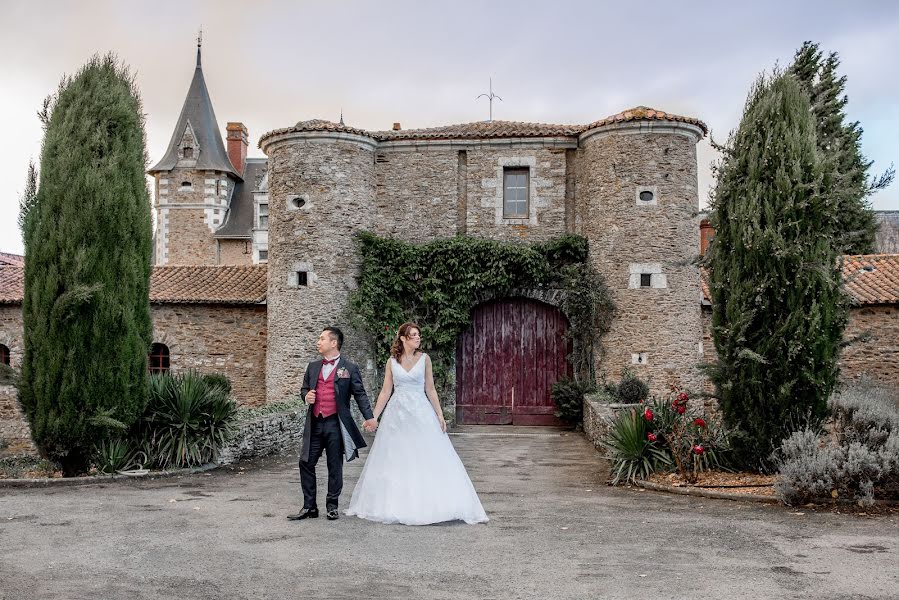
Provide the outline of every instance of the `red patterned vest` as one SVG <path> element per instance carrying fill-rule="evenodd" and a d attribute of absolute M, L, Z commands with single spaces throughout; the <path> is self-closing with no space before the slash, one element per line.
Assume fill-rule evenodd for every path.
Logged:
<path fill-rule="evenodd" d="M 315 390 L 316 396 L 314 414 L 320 417 L 327 417 L 336 413 L 337 409 L 334 379 L 337 369 L 335 365 L 326 381 L 323 377 L 322 369 L 320 371 Z"/>

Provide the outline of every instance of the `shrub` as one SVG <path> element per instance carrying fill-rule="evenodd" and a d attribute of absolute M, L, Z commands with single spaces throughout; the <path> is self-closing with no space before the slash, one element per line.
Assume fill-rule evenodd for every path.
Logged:
<path fill-rule="evenodd" d="M 223 389 L 226 393 L 230 394 L 232 390 L 232 386 L 230 381 L 226 375 L 219 373 L 209 373 L 202 376 L 208 385 L 213 386 L 217 386 Z"/>
<path fill-rule="evenodd" d="M 632 371 L 625 370 L 617 387 L 616 394 L 619 402 L 624 403 L 638 403 L 645 400 L 649 395 L 649 388 L 647 384 L 636 376 Z"/>
<path fill-rule="evenodd" d="M 654 443 L 668 454 L 682 477 L 687 481 L 694 482 L 698 473 L 713 468 L 724 468 L 723 458 L 730 449 L 729 433 L 718 418 L 707 416 L 701 411 L 694 408 L 690 403 L 690 395 L 677 388 L 673 388 L 667 397 L 654 398 L 645 405 L 644 414 L 648 432 L 654 435 Z"/>
<path fill-rule="evenodd" d="M 670 464 L 670 459 L 662 449 L 649 440 L 647 422 L 635 409 L 620 412 L 611 425 L 607 438 L 602 442 L 609 452 L 612 463 L 612 485 L 622 482 L 631 482 L 646 478 L 657 470 L 667 468 Z"/>
<path fill-rule="evenodd" d="M 833 425 L 831 434 L 827 435 L 809 428 L 794 433 L 784 441 L 776 455 L 780 478 L 775 487 L 785 503 L 795 505 L 826 497 L 850 497 L 864 505 L 872 504 L 876 496 L 887 498 L 899 498 L 899 411 L 895 403 L 895 395 L 888 390 L 863 380 L 832 396 L 829 405 Z"/>
<path fill-rule="evenodd" d="M 147 449 L 152 462 L 163 467 L 186 467 L 198 465 L 215 460 L 221 447 L 233 433 L 237 415 L 236 404 L 227 391 L 219 384 L 191 371 L 175 375 L 161 374 L 151 376 L 150 399 L 135 438 L 137 448 Z"/>
<path fill-rule="evenodd" d="M 125 438 L 115 438 L 101 441 L 94 449 L 94 464 L 101 473 L 114 473 L 118 471 L 136 468 L 141 469 L 149 460 L 144 452 L 134 449 L 132 440 Z"/>
<path fill-rule="evenodd" d="M 581 421 L 583 416 L 584 395 L 593 391 L 595 387 L 592 382 L 584 381 L 577 381 L 573 378 L 563 377 L 552 385 L 551 395 L 558 409 L 554 415 L 570 424 L 575 424 Z"/>

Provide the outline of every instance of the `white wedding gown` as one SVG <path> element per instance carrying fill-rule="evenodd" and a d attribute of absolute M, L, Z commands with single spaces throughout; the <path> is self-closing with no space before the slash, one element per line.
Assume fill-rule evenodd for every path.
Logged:
<path fill-rule="evenodd" d="M 437 417 L 425 392 L 425 354 L 408 372 L 391 357 L 389 363 L 393 376 L 394 392 L 386 407 L 373 443 L 345 514 L 385 523 L 400 523 L 408 525 L 422 525 L 457 520 L 472 524 L 486 522 L 488 518 L 466 471 L 447 434 L 442 431 Z"/>

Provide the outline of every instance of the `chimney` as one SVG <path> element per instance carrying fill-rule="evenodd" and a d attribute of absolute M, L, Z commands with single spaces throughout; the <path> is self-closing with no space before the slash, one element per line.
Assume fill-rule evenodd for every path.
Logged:
<path fill-rule="evenodd" d="M 700 251 L 701 255 L 705 255 L 714 236 L 714 230 L 708 219 L 703 219 L 700 223 Z"/>
<path fill-rule="evenodd" d="M 393 128 L 391 128 L 395 131 L 400 131 L 401 129 L 401 123 L 397 122 L 396 122 L 394 123 L 393 124 Z"/>
<path fill-rule="evenodd" d="M 242 178 L 245 170 L 248 145 L 248 133 L 247 129 L 242 123 L 236 122 L 227 122 L 227 150 L 231 163 Z"/>

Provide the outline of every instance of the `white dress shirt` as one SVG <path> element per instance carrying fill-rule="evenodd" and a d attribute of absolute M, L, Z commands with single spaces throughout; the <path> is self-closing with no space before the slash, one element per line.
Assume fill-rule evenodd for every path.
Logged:
<path fill-rule="evenodd" d="M 334 364 L 323 364 L 322 369 L 322 378 L 327 381 L 332 371 L 336 368 L 338 363 L 340 359 L 340 355 L 338 355 L 334 358 L 335 362 Z"/>

